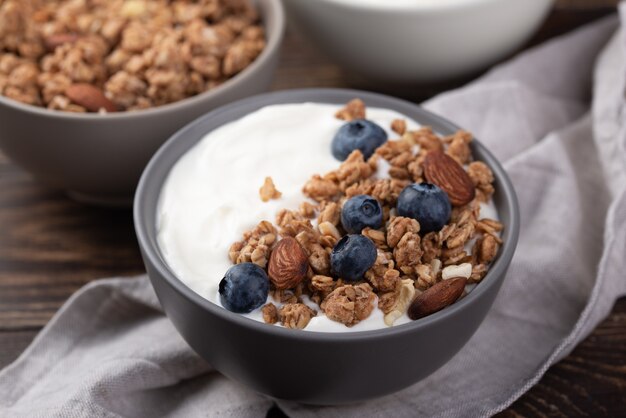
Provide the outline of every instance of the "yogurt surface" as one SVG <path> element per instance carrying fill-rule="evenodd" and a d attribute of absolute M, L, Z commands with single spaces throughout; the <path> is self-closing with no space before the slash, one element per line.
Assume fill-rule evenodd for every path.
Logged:
<path fill-rule="evenodd" d="M 175 164 L 162 188 L 158 210 L 158 244 L 169 266 L 184 283 L 201 296 L 221 306 L 218 290 L 218 285 L 224 274 L 232 265 L 227 253 L 231 244 L 240 240 L 244 232 L 253 228 L 262 220 L 273 222 L 279 209 L 297 209 L 306 198 L 302 193 L 302 187 L 313 174 L 323 174 L 338 167 L 340 163 L 330 153 L 330 144 L 335 134 L 344 122 L 333 117 L 342 106 L 316 103 L 305 103 L 268 106 L 210 132 Z M 370 317 L 350 328 L 326 318 L 317 305 L 305 299 L 304 302 L 319 312 L 303 330 L 329 332 L 351 332 L 387 328 L 383 320 L 384 314 L 376 307 Z M 387 130 L 390 138 L 398 137 L 388 129 L 395 118 L 406 119 L 408 129 L 419 129 L 418 123 L 392 110 L 367 107 L 368 118 Z M 262 203 L 258 192 L 266 176 L 270 176 L 283 197 Z M 481 206 L 481 217 L 498 218 L 493 204 Z M 258 309 L 244 316 L 263 321 L 261 311 Z M 406 314 L 396 321 L 395 326 L 410 321 Z"/>

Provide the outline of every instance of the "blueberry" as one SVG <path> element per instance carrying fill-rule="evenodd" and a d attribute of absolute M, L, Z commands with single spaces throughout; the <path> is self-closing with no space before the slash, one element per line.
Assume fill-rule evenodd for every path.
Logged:
<path fill-rule="evenodd" d="M 345 235 L 335 246 L 332 251 L 330 256 L 332 273 L 336 276 L 348 281 L 356 281 L 362 279 L 366 271 L 370 269 L 375 262 L 377 257 L 377 250 L 374 244 L 370 239 L 363 235 L 357 234 Z"/>
<path fill-rule="evenodd" d="M 451 204 L 447 194 L 436 185 L 424 182 L 419 184 L 412 184 L 403 189 L 398 198 L 397 207 L 397 211 L 398 215 L 415 219 L 420 223 L 421 232 L 426 233 L 440 230 L 449 222 L 451 211 Z"/>
<path fill-rule="evenodd" d="M 339 130 L 333 139 L 331 147 L 333 156 L 343 162 L 353 151 L 357 149 L 361 151 L 365 159 L 369 158 L 376 149 L 387 141 L 387 133 L 378 125 L 368 120 L 363 119 L 359 119 L 345 123 Z"/>
<path fill-rule="evenodd" d="M 366 227 L 377 229 L 381 227 L 383 218 L 383 212 L 380 204 L 376 199 L 368 195 L 357 195 L 348 200 L 343 206 L 341 214 L 341 221 L 345 230 L 349 233 L 359 234 Z"/>
<path fill-rule="evenodd" d="M 268 296 L 269 288 L 269 280 L 267 274 L 262 268 L 255 264 L 247 262 L 235 265 L 228 269 L 224 277 L 219 284 L 219 288 L 220 300 L 223 306 L 230 311 L 238 313 L 248 313 L 265 304 Z"/>

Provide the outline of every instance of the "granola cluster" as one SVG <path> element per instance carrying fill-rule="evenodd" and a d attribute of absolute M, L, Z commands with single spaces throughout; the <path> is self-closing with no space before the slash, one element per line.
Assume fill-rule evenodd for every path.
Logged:
<path fill-rule="evenodd" d="M 0 94 L 23 103 L 72 112 L 85 112 L 91 110 L 88 104 L 65 92 L 73 84 L 85 84 L 95 87 L 119 110 L 139 110 L 174 102 L 212 89 L 244 69 L 258 56 L 265 46 L 264 30 L 258 23 L 258 14 L 248 0 L 0 0 Z"/>
<path fill-rule="evenodd" d="M 298 210 L 281 209 L 273 224 L 265 220 L 230 247 L 230 258 L 234 264 L 251 261 L 266 269 L 272 250 L 279 237 L 294 237 L 308 257 L 309 267 L 307 278 L 293 289 L 270 291 L 273 301 L 262 308 L 264 320 L 271 325 L 278 322 L 289 328 L 304 328 L 316 312 L 304 302 L 313 303 L 330 319 L 350 327 L 367 318 L 377 306 L 385 315 L 385 323 L 390 326 L 406 312 L 413 299 L 436 284 L 449 278 L 464 277 L 468 284 L 478 283 L 484 278 L 502 243 L 500 236 L 503 226 L 498 220 L 480 218 L 480 203 L 489 201 L 493 193 L 493 174 L 486 164 L 473 160 L 470 146 L 473 135 L 463 131 L 442 138 L 427 126 L 411 132 L 404 120 L 394 120 L 390 129 L 401 137 L 388 141 L 377 149 L 373 156 L 366 160 L 359 150 L 355 151 L 335 170 L 323 175 L 314 175 L 303 187 L 303 194 L 310 199 L 303 201 Z M 425 156 L 431 151 L 442 151 L 457 161 L 469 175 L 476 190 L 475 198 L 467 204 L 453 207 L 449 222 L 439 231 L 422 234 L 418 220 L 397 216 L 395 207 L 399 194 L 408 184 L 425 182 L 423 164 Z M 364 228 L 361 233 L 370 239 L 377 248 L 376 261 L 360 282 L 348 282 L 331 274 L 330 255 L 334 246 L 346 234 L 341 225 L 341 207 L 348 198 L 365 193 L 377 199 L 383 208 L 383 225 L 380 229 Z M 365 118 L 365 104 L 356 98 L 335 116 L 344 120 Z M 273 198 L 280 195 L 270 178 L 261 189 L 261 198 Z"/>

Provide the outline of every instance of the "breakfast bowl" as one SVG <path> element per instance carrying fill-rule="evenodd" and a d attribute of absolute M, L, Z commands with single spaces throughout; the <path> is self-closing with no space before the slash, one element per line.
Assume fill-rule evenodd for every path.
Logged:
<path fill-rule="evenodd" d="M 136 193 L 134 207 L 134 221 L 139 244 L 148 275 L 165 312 L 190 347 L 222 373 L 256 391 L 276 398 L 323 405 L 357 402 L 395 392 L 424 378 L 442 366 L 459 351 L 475 332 L 489 310 L 503 282 L 516 246 L 519 229 L 519 214 L 515 192 L 504 170 L 488 150 L 477 141 L 472 141 L 472 151 L 476 159 L 486 164 L 493 171 L 495 192 L 493 198 L 500 220 L 504 226 L 501 247 L 487 274 L 471 292 L 455 303 L 427 317 L 388 328 L 350 332 L 324 332 L 288 329 L 276 325 L 272 326 L 227 310 L 195 291 L 182 280 L 167 258 L 172 255 L 163 250 L 161 232 L 163 225 L 172 222 L 171 215 L 167 220 L 160 212 L 165 184 L 180 173 L 173 174 L 177 164 L 187 158 L 204 137 L 273 105 L 282 105 L 315 103 L 341 105 L 358 96 L 368 105 L 401 113 L 422 125 L 429 126 L 444 136 L 459 131 L 455 125 L 411 103 L 386 96 L 359 91 L 335 89 L 306 89 L 270 93 L 245 99 L 225 106 L 209 113 L 180 130 L 161 147 L 144 170 Z M 185 168 L 206 164 L 212 152 L 203 148 L 200 160 L 184 160 L 192 163 Z M 255 141 L 266 141 L 273 130 L 269 121 L 267 130 L 259 129 L 254 132 Z M 210 257 L 199 242 L 188 242 L 199 251 L 199 257 Z M 227 201 L 230 196 L 223 194 L 210 197 L 215 202 Z M 185 188 L 184 184 L 175 184 L 174 195 Z M 205 235 L 204 225 L 196 225 L 207 240 L 215 238 Z M 217 173 L 214 182 L 223 182 L 224 176 Z M 242 178 L 259 173 L 241 172 Z M 224 272 L 220 271 L 215 274 L 221 278 Z M 293 140 L 298 141 L 295 131 Z"/>
<path fill-rule="evenodd" d="M 528 40 L 546 16 L 552 4 L 552 0 L 507 1 L 503 0 L 286 0 L 285 4 L 290 21 L 335 61 L 349 71 L 376 82 L 383 82 L 393 85 L 402 85 L 444 81 L 479 71 L 505 57 Z"/>
<path fill-rule="evenodd" d="M 143 169 L 156 150 L 176 131 L 201 115 L 226 103 L 268 90 L 277 64 L 285 23 L 285 18 L 281 2 L 273 0 L 252 1 L 258 11 L 261 23 L 265 31 L 265 47 L 251 64 L 219 85 L 199 94 L 166 104 L 146 109 L 105 113 L 86 113 L 80 114 L 49 109 L 21 103 L 0 95 L 0 147 L 6 155 L 38 179 L 56 188 L 64 189 L 71 197 L 94 204 L 130 206 L 137 183 Z"/>

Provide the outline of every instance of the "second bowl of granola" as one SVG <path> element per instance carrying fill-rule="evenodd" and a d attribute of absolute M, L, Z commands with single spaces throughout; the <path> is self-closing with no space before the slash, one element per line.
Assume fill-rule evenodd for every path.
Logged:
<path fill-rule="evenodd" d="M 75 2 L 66 0 L 23 2 L 11 0 L 0 4 L 0 147 L 13 160 L 43 182 L 66 191 L 75 198 L 93 203 L 130 205 L 140 174 L 152 155 L 169 136 L 197 117 L 226 103 L 269 89 L 277 63 L 285 22 L 282 3 L 274 0 L 210 1 L 189 2 L 178 1 L 115 0 L 108 2 Z"/>
<path fill-rule="evenodd" d="M 167 315 L 192 348 L 224 374 L 260 392 L 282 399 L 318 404 L 335 404 L 363 400 L 397 391 L 425 377 L 444 364 L 470 339 L 490 308 L 503 281 L 517 242 L 519 216 L 514 190 L 501 166 L 483 146 L 468 133 L 411 103 L 376 94 L 346 90 L 311 89 L 275 93 L 249 98 L 212 112 L 177 133 L 157 153 L 144 172 L 135 199 L 135 226 L 148 274 Z"/>

